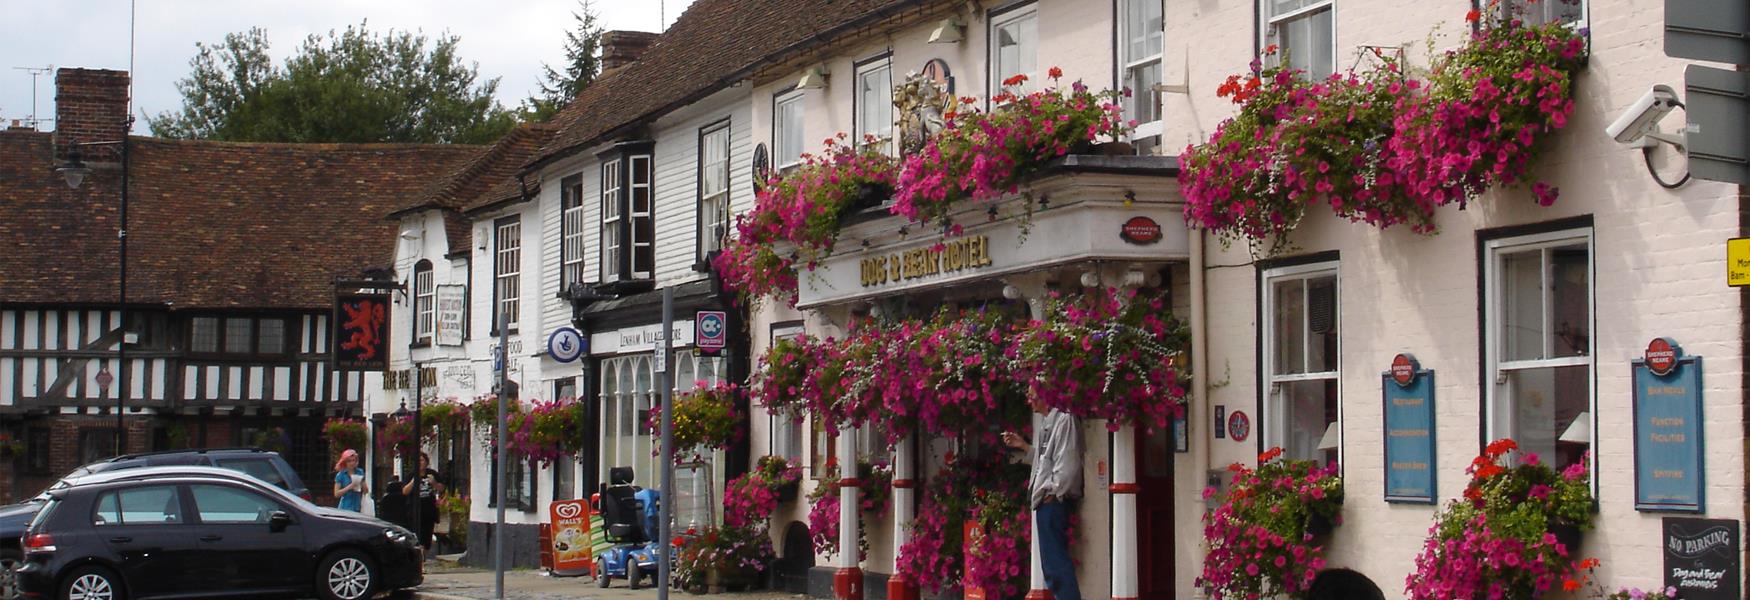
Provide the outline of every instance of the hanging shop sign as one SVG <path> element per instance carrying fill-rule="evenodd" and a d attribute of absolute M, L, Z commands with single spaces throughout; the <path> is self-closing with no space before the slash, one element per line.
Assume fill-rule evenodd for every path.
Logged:
<path fill-rule="evenodd" d="M 1163 237 L 1163 231 L 1159 223 L 1146 216 L 1135 216 L 1125 221 L 1121 227 L 1120 238 L 1129 243 L 1139 245 L 1149 245 L 1159 242 Z"/>
<path fill-rule="evenodd" d="M 436 285 L 435 290 L 436 314 L 436 344 L 443 346 L 461 346 L 464 338 L 464 319 L 466 300 L 465 285 Z"/>
<path fill-rule="evenodd" d="M 337 371 L 384 371 L 388 369 L 388 343 L 390 334 L 388 313 L 391 294 L 396 291 L 396 283 L 377 281 L 337 282 L 333 310 L 330 321 L 331 368 Z"/>
<path fill-rule="evenodd" d="M 727 315 L 725 311 L 702 310 L 696 312 L 696 345 L 701 352 L 708 353 L 717 353 L 727 346 Z"/>
<path fill-rule="evenodd" d="M 1381 377 L 1385 442 L 1385 501 L 1432 504 L 1436 502 L 1435 404 L 1435 378 L 1432 370 L 1423 370 L 1411 354 L 1398 354 Z"/>
<path fill-rule="evenodd" d="M 866 288 L 873 286 L 947 274 L 990 266 L 992 262 L 989 251 L 989 239 L 985 234 L 952 239 L 939 243 L 890 254 L 861 259 L 859 264 L 861 285 Z"/>
<path fill-rule="evenodd" d="M 1671 339 L 1654 338 L 1643 356 L 1632 363 L 1634 402 L 1636 508 L 1645 511 L 1702 511 L 1704 489 L 1702 421 L 1702 364 L 1700 356 L 1686 357 Z"/>
<path fill-rule="evenodd" d="M 547 350 L 549 355 L 555 360 L 562 363 L 569 363 L 588 353 L 588 342 L 577 329 L 569 327 L 560 327 L 552 332 L 549 337 Z"/>
<path fill-rule="evenodd" d="M 1736 520 L 1667 517 L 1662 520 L 1664 585 L 1677 589 L 1676 597 L 1686 600 L 1740 600 L 1741 556 L 1740 522 Z"/>
<path fill-rule="evenodd" d="M 578 576 L 591 572 L 592 546 L 590 539 L 590 510 L 586 500 L 565 500 L 550 502 L 551 544 L 553 574 L 559 576 Z"/>

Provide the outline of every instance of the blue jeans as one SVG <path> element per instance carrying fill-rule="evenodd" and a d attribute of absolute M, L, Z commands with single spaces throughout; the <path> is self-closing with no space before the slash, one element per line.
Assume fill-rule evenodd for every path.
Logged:
<path fill-rule="evenodd" d="M 1081 600 L 1073 564 L 1068 553 L 1069 506 L 1061 501 L 1050 501 L 1042 504 L 1033 511 L 1039 537 L 1039 547 L 1042 569 L 1047 587 L 1055 600 Z"/>

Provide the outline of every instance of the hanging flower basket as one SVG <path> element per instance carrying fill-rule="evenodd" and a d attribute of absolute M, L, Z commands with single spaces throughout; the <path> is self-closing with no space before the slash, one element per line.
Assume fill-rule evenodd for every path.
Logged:
<path fill-rule="evenodd" d="M 682 395 L 675 400 L 672 416 L 673 459 L 675 464 L 701 461 L 707 453 L 716 450 L 727 450 L 742 434 L 736 409 L 741 388 L 729 383 L 710 384 L 699 380 L 693 390 Z M 646 421 L 647 430 L 653 435 L 652 455 L 660 454 L 660 411 L 652 411 Z"/>
<path fill-rule="evenodd" d="M 1543 463 L 1535 453 L 1517 453 L 1517 465 L 1503 459 L 1519 450 L 1516 441 L 1504 439 L 1490 443 L 1466 470 L 1472 476 L 1461 497 L 1450 502 L 1439 512 L 1416 562 L 1416 570 L 1406 579 L 1406 593 L 1415 600 L 1488 596 L 1534 599 L 1559 589 L 1577 590 L 1584 566 L 1575 556 L 1580 530 L 1591 528 L 1593 517 L 1587 460 L 1583 459 L 1559 472 Z"/>
<path fill-rule="evenodd" d="M 0 460 L 9 460 L 23 455 L 26 450 L 26 445 L 23 441 L 15 439 L 8 433 L 0 433 Z"/>
<path fill-rule="evenodd" d="M 1214 599 L 1262 598 L 1283 594 L 1296 597 L 1306 591 L 1325 564 L 1323 538 L 1338 521 L 1343 491 L 1336 464 L 1320 467 L 1315 461 L 1283 459 L 1281 448 L 1271 448 L 1259 456 L 1256 471 L 1239 464 L 1230 465 L 1231 478 L 1228 496 L 1204 518 L 1204 539 L 1209 551 L 1197 583 Z M 1213 497 L 1213 488 L 1205 491 L 1205 499 Z"/>
<path fill-rule="evenodd" d="M 326 421 L 323 428 L 323 437 L 328 440 L 331 453 L 334 457 L 348 449 L 360 450 L 365 448 L 368 441 L 368 428 L 363 420 L 357 419 L 332 418 Z"/>

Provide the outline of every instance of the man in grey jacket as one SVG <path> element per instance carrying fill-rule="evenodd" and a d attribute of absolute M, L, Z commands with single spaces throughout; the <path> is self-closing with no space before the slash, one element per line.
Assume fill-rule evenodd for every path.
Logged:
<path fill-rule="evenodd" d="M 1039 442 L 1034 447 L 1015 431 L 1002 433 L 1005 445 L 1032 453 L 1032 466 L 1029 484 L 1030 505 L 1035 519 L 1042 570 L 1053 600 L 1081 600 L 1073 564 L 1068 553 L 1068 521 L 1071 513 L 1070 502 L 1081 496 L 1083 441 L 1077 418 L 1054 408 L 1050 408 L 1034 396 L 1031 406 L 1035 412 L 1043 415 L 1037 433 Z"/>

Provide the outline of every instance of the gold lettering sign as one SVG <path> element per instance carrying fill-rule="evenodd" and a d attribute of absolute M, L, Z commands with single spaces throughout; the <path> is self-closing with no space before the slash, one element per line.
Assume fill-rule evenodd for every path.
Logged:
<path fill-rule="evenodd" d="M 867 287 L 989 266 L 993 263 L 990 257 L 987 236 L 980 235 L 954 239 L 935 245 L 909 250 L 899 253 L 862 259 L 859 264 L 860 282 L 863 287 Z"/>

